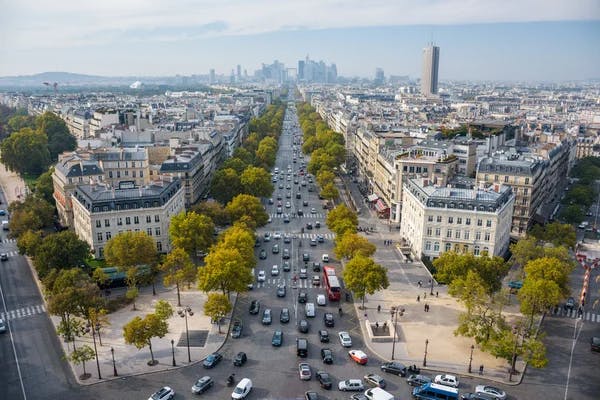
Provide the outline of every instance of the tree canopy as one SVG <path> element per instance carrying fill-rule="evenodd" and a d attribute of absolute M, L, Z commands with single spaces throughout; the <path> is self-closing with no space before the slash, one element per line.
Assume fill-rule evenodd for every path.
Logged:
<path fill-rule="evenodd" d="M 326 219 L 326 223 L 330 230 L 336 233 L 336 235 L 341 236 L 348 231 L 355 233 L 357 229 L 358 223 L 358 218 L 357 214 L 352 211 L 346 206 L 344 204 L 340 204 L 330 211 L 327 215 Z"/>
<path fill-rule="evenodd" d="M 389 287 L 389 282 L 386 269 L 369 258 L 362 255 L 358 254 L 346 264 L 343 273 L 343 278 L 347 289 L 353 292 L 358 298 L 362 299 L 363 305 L 367 294 L 373 294 L 377 291 Z"/>
<path fill-rule="evenodd" d="M 273 191 L 273 187 L 270 174 L 263 168 L 257 167 L 248 167 L 243 172 L 241 176 L 241 183 L 245 193 L 258 197 L 268 197 Z"/>
<path fill-rule="evenodd" d="M 180 248 L 186 251 L 190 257 L 196 257 L 199 251 L 206 251 L 213 242 L 215 226 L 210 217 L 192 211 L 186 212 L 184 211 L 172 217 L 169 229 L 169 236 L 174 247 Z"/>
<path fill-rule="evenodd" d="M 33 259 L 33 263 L 39 276 L 42 278 L 52 269 L 67 269 L 75 267 L 80 267 L 90 255 L 90 248 L 87 242 L 80 240 L 76 234 L 72 231 L 65 231 L 45 236 L 37 246 Z"/>
<path fill-rule="evenodd" d="M 337 257 L 341 259 L 342 258 L 350 259 L 359 254 L 368 257 L 372 256 L 376 250 L 376 246 L 368 241 L 366 238 L 350 231 L 346 231 L 341 237 L 337 237 L 334 251 Z"/>
<path fill-rule="evenodd" d="M 253 228 L 263 226 L 268 222 L 268 215 L 264 209 L 259 199 L 251 195 L 241 194 L 233 198 L 227 205 L 225 209 L 231 217 L 232 222 L 239 221 L 244 222 L 249 227 Z"/>
<path fill-rule="evenodd" d="M 0 159 L 9 170 L 23 174 L 38 175 L 45 171 L 50 164 L 51 158 L 48 148 L 48 143 L 46 135 L 28 128 L 24 128 L 19 131 L 12 134 L 1 143 L 0 148 L 1 152 Z"/>

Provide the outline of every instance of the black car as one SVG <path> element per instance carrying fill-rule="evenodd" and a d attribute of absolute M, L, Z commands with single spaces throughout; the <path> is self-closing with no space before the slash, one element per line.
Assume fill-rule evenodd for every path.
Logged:
<path fill-rule="evenodd" d="M 321 351 L 321 356 L 323 363 L 328 364 L 332 364 L 333 362 L 333 353 L 331 349 L 327 348 L 322 348 Z"/>
<path fill-rule="evenodd" d="M 304 399 L 307 400 L 319 400 L 319 397 L 317 392 L 311 391 L 306 391 L 305 394 Z"/>
<path fill-rule="evenodd" d="M 254 247 L 259 247 L 261 246 L 261 242 L 260 238 L 256 238 L 255 242 Z"/>
<path fill-rule="evenodd" d="M 299 332 L 304 333 L 308 333 L 309 329 L 309 324 L 307 320 L 303 319 L 299 321 L 298 328 Z"/>
<path fill-rule="evenodd" d="M 283 284 L 282 284 L 278 286 L 277 291 L 277 297 L 285 297 L 286 295 L 286 286 Z"/>
<path fill-rule="evenodd" d="M 496 400 L 496 398 L 491 395 L 483 393 L 468 393 L 461 395 L 461 399 L 464 400 Z"/>
<path fill-rule="evenodd" d="M 242 330 L 243 328 L 243 324 L 241 320 L 235 320 L 232 327 L 231 332 L 231 337 L 233 338 L 237 338 L 241 337 Z"/>
<path fill-rule="evenodd" d="M 432 382 L 432 380 L 429 376 L 417 374 L 418 375 L 410 375 L 407 379 L 407 383 L 412 386 L 421 386 L 428 383 Z"/>
<path fill-rule="evenodd" d="M 308 206 L 308 201 L 304 200 L 303 202 L 303 206 Z"/>
<path fill-rule="evenodd" d="M 328 373 L 327 373 L 323 371 L 319 371 L 316 373 L 316 377 L 319 382 L 321 387 L 325 389 L 331 389 L 332 385 L 332 380 Z"/>
<path fill-rule="evenodd" d="M 302 261 L 309 261 L 310 259 L 310 255 L 307 253 L 303 253 L 302 259 L 304 260 Z"/>
<path fill-rule="evenodd" d="M 333 314 L 329 313 L 325 313 L 323 317 L 323 319 L 325 326 L 330 327 L 334 327 L 334 319 Z"/>
<path fill-rule="evenodd" d="M 298 216 L 303 216 L 303 210 L 298 210 L 297 213 Z"/>
<path fill-rule="evenodd" d="M 222 360 L 223 356 L 219 353 L 213 353 L 208 356 L 207 356 L 203 362 L 203 367 L 209 369 L 214 367 Z"/>
<path fill-rule="evenodd" d="M 272 346 L 276 347 L 280 347 L 282 345 L 283 337 L 283 332 L 279 330 L 276 330 L 273 335 L 272 340 Z"/>
<path fill-rule="evenodd" d="M 298 302 L 301 303 L 306 303 L 307 301 L 307 292 L 303 291 L 300 291 L 298 295 Z"/>
<path fill-rule="evenodd" d="M 319 332 L 319 336 L 320 342 L 325 343 L 329 342 L 330 340 L 330 338 L 327 330 L 320 330 Z"/>
<path fill-rule="evenodd" d="M 388 373 L 395 374 L 402 377 L 405 377 L 407 371 L 406 366 L 398 362 L 386 362 L 380 366 L 381 370 Z"/>
<path fill-rule="evenodd" d="M 321 270 L 321 264 L 318 262 L 313 262 L 313 272 L 320 272 Z"/>
<path fill-rule="evenodd" d="M 233 364 L 236 366 L 241 366 L 246 363 L 247 359 L 247 356 L 245 352 L 238 352 L 233 361 Z"/>
<path fill-rule="evenodd" d="M 288 323 L 290 320 L 290 316 L 289 309 L 287 308 L 283 308 L 280 312 L 280 322 L 283 323 Z"/>
<path fill-rule="evenodd" d="M 575 301 L 573 297 L 569 297 L 566 302 L 564 308 L 569 310 L 573 310 L 575 307 Z"/>
<path fill-rule="evenodd" d="M 192 386 L 191 391 L 195 394 L 199 394 L 203 393 L 215 384 L 212 378 L 208 376 L 204 376 L 196 381 L 194 385 Z"/>
<path fill-rule="evenodd" d="M 267 254 L 265 249 L 261 249 L 259 254 L 259 258 L 261 259 L 265 259 L 267 258 Z"/>
<path fill-rule="evenodd" d="M 313 229 L 313 227 L 312 223 L 307 223 L 306 225 L 306 229 L 311 230 Z"/>
<path fill-rule="evenodd" d="M 291 270 L 290 263 L 288 261 L 284 261 L 286 262 L 283 262 L 282 267 L 284 272 L 288 272 Z"/>
<path fill-rule="evenodd" d="M 255 315 L 259 313 L 260 311 L 260 301 L 258 300 L 253 300 L 250 305 L 249 312 L 251 314 Z"/>
<path fill-rule="evenodd" d="M 289 214 L 285 214 L 284 219 L 284 223 L 289 223 L 290 221 L 290 219 Z"/>
<path fill-rule="evenodd" d="M 591 351 L 600 352 L 600 337 L 593 337 L 590 339 Z"/>

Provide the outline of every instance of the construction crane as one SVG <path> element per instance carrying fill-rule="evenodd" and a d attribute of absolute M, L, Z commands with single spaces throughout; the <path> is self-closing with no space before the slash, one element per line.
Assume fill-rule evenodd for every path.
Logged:
<path fill-rule="evenodd" d="M 49 88 L 52 86 L 54 91 L 55 96 L 57 93 L 58 83 L 56 82 L 52 83 L 48 82 L 43 82 L 43 84 Z"/>

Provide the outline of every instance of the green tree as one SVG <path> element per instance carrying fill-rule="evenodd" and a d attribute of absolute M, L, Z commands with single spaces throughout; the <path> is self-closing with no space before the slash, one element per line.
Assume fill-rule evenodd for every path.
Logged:
<path fill-rule="evenodd" d="M 45 135 L 34 131 L 29 128 L 26 128 L 14 133 L 4 140 L 2 142 L 0 146 L 1 153 L 0 160 L 10 170 L 22 174 L 26 174 L 37 175 L 46 170 L 50 163 L 50 155 L 47 145 L 47 139 Z"/>
<path fill-rule="evenodd" d="M 177 292 L 178 306 L 181 306 L 180 289 L 182 285 L 189 284 L 195 281 L 197 272 L 197 267 L 192 262 L 188 253 L 184 250 L 176 246 L 165 258 L 160 268 L 165 274 L 163 280 L 165 286 L 175 285 Z"/>
<path fill-rule="evenodd" d="M 335 175 L 332 171 L 325 169 L 322 170 L 318 172 L 320 173 L 316 176 L 316 180 L 320 187 L 324 187 L 328 184 L 333 183 L 335 179 Z"/>
<path fill-rule="evenodd" d="M 57 115 L 51 112 L 46 112 L 35 119 L 38 132 L 45 134 L 48 141 L 48 148 L 51 160 L 55 161 L 58 159 L 58 155 L 65 151 L 70 151 L 75 150 L 77 143 L 75 136 L 71 135 L 65 122 Z"/>
<path fill-rule="evenodd" d="M 151 361 L 147 364 L 152 366 L 158 363 L 154 358 L 151 339 L 155 337 L 162 338 L 168 333 L 168 326 L 167 322 L 156 314 L 148 314 L 143 319 L 137 315 L 123 327 L 123 335 L 125 343 L 134 345 L 138 350 L 148 346 L 151 356 Z"/>
<path fill-rule="evenodd" d="M 358 254 L 347 263 L 344 269 L 343 274 L 344 281 L 347 289 L 351 291 L 362 300 L 362 308 L 364 308 L 365 299 L 367 294 L 372 295 L 376 291 L 384 289 L 388 287 L 389 283 L 386 269 L 380 265 L 375 263 L 371 258 Z"/>
<path fill-rule="evenodd" d="M 205 292 L 221 290 L 223 294 L 229 295 L 230 291 L 242 292 L 247 290 L 247 285 L 251 283 L 253 279 L 250 269 L 244 267 L 244 258 L 236 248 L 214 247 L 206 257 L 204 267 L 198 269 L 198 288 Z"/>
<path fill-rule="evenodd" d="M 24 115 L 16 115 L 9 119 L 7 124 L 10 132 L 17 132 L 24 128 L 35 129 L 36 122 L 36 118 L 34 116 Z"/>
<path fill-rule="evenodd" d="M 358 225 L 358 218 L 357 214 L 353 212 L 347 207 L 343 204 L 340 204 L 330 211 L 327 215 L 326 219 L 326 223 L 330 230 L 336 233 L 336 235 L 341 236 L 347 231 L 355 233 Z"/>
<path fill-rule="evenodd" d="M 573 204 L 572 205 L 568 205 L 562 208 L 560 213 L 559 218 L 566 223 L 571 224 L 576 224 L 581 222 L 584 218 L 584 212 L 580 204 Z"/>
<path fill-rule="evenodd" d="M 205 215 L 211 218 L 214 224 L 218 226 L 223 226 L 228 225 L 230 221 L 230 217 L 225 210 L 223 205 L 218 202 L 214 201 L 205 201 L 197 203 L 191 207 L 191 211 L 193 211 L 198 214 Z"/>
<path fill-rule="evenodd" d="M 41 242 L 36 248 L 35 257 L 34 255 L 33 263 L 39 276 L 42 278 L 52 269 L 67 269 L 81 266 L 90 254 L 90 249 L 87 243 L 79 239 L 73 231 L 65 231 L 57 233 L 51 234 L 43 238 Z"/>
<path fill-rule="evenodd" d="M 593 204 L 597 197 L 596 191 L 594 189 L 592 185 L 587 184 L 585 185 L 577 184 L 572 186 L 570 190 L 566 194 L 563 200 L 563 204 L 574 204 L 582 206 L 589 208 Z"/>
<path fill-rule="evenodd" d="M 243 191 L 243 188 L 240 177 L 234 169 L 228 168 L 217 170 L 211 183 L 211 192 L 214 198 L 223 204 L 229 203 L 228 202 Z"/>
<path fill-rule="evenodd" d="M 259 199 L 251 195 L 241 194 L 233 198 L 227 205 L 225 209 L 230 216 L 232 221 L 242 221 L 252 228 L 263 226 L 268 222 L 268 215 L 265 210 Z"/>
<path fill-rule="evenodd" d="M 339 192 L 338 190 L 333 183 L 329 183 L 322 187 L 322 189 L 319 195 L 325 199 L 332 200 L 339 198 Z"/>
<path fill-rule="evenodd" d="M 510 250 L 512 254 L 514 262 L 519 266 L 523 266 L 531 260 L 542 257 L 544 254 L 544 249 L 538 245 L 537 239 L 534 237 L 529 237 L 521 239 L 516 243 L 510 245 Z"/>
<path fill-rule="evenodd" d="M 155 307 L 155 312 L 154 314 L 159 318 L 166 321 L 166 320 L 170 318 L 174 313 L 173 309 L 170 303 L 164 300 L 160 300 L 156 302 Z"/>
<path fill-rule="evenodd" d="M 337 238 L 334 250 L 336 257 L 350 259 L 359 254 L 368 257 L 372 256 L 376 250 L 376 246 L 368 241 L 366 238 L 350 231 Z"/>
<path fill-rule="evenodd" d="M 184 250 L 192 257 L 197 257 L 199 251 L 206 251 L 213 242 L 215 227 L 213 222 L 210 217 L 196 213 L 192 211 L 188 212 L 183 211 L 179 214 L 172 217 L 169 229 L 169 235 L 173 246 Z"/>
<path fill-rule="evenodd" d="M 95 353 L 93 349 L 88 345 L 84 345 L 74 350 L 68 356 L 69 361 L 73 362 L 78 365 L 82 364 L 83 369 L 83 373 L 79 378 L 83 380 L 90 378 L 91 374 L 87 373 L 85 363 L 94 359 L 95 357 Z"/>
<path fill-rule="evenodd" d="M 241 182 L 245 193 L 258 197 L 268 197 L 273 191 L 273 187 L 270 174 L 263 168 L 257 167 L 248 167 L 243 172 L 241 176 Z"/>
<path fill-rule="evenodd" d="M 133 301 L 133 309 L 136 309 L 135 302 L 138 292 L 137 286 L 139 279 L 139 266 L 143 265 L 150 266 L 155 265 L 158 256 L 154 240 L 144 232 L 123 232 L 109 240 L 106 245 L 104 251 L 105 260 L 110 265 L 116 266 L 121 270 L 125 272 L 129 290 L 127 297 Z"/>
<path fill-rule="evenodd" d="M 249 165 L 239 158 L 233 157 L 224 161 L 222 165 L 221 164 L 221 169 L 232 169 L 236 171 L 237 175 L 241 175 L 248 166 Z"/>
<path fill-rule="evenodd" d="M 556 283 L 560 291 L 562 298 L 566 297 L 570 294 L 569 279 L 569 275 L 573 269 L 573 265 L 555 258 L 543 257 L 538 259 L 532 260 L 527 263 L 524 268 L 526 276 L 524 284 L 529 280 L 535 281 L 538 280 L 549 280 Z"/>
<path fill-rule="evenodd" d="M 256 149 L 255 148 L 252 152 L 247 149 L 243 147 L 239 147 L 234 150 L 233 157 L 234 158 L 240 159 L 244 164 L 249 165 L 253 164 L 254 162 L 254 151 L 256 151 Z"/>
<path fill-rule="evenodd" d="M 52 176 L 55 167 L 51 167 L 49 170 L 40 175 L 36 181 L 35 190 L 35 195 L 43 199 L 50 204 L 54 206 L 55 202 L 53 195 L 54 190 Z"/>
<path fill-rule="evenodd" d="M 256 260 L 254 253 L 254 244 L 255 240 L 254 233 L 243 224 L 237 223 L 223 232 L 220 236 L 217 244 L 210 250 L 221 249 L 236 249 L 242 257 L 243 261 L 241 265 L 249 269 L 255 268 Z"/>
<path fill-rule="evenodd" d="M 533 325 L 535 316 L 547 310 L 551 307 L 559 303 L 563 296 L 557 283 L 551 280 L 545 279 L 535 279 L 528 277 L 524 280 L 522 288 L 518 291 L 518 298 L 520 302 L 520 309 L 523 315 L 529 315 L 529 329 Z"/>
<path fill-rule="evenodd" d="M 260 166 L 264 166 L 270 169 L 275 163 L 277 150 L 277 144 L 276 140 L 271 137 L 265 137 L 260 141 L 257 149 L 255 155 L 255 161 L 256 165 Z"/>
<path fill-rule="evenodd" d="M 533 228 L 530 234 L 539 240 L 552 243 L 555 246 L 565 246 L 569 248 L 574 248 L 576 243 L 576 232 L 574 227 L 569 224 L 562 224 L 558 222 L 554 222 L 546 225 L 545 226 L 537 225 Z"/>
<path fill-rule="evenodd" d="M 221 333 L 221 320 L 232 311 L 232 307 L 231 303 L 227 295 L 216 293 L 209 293 L 206 301 L 204 305 L 204 311 L 205 315 L 210 317 L 212 321 L 216 321 L 218 325 L 219 333 Z"/>
<path fill-rule="evenodd" d="M 42 236 L 41 231 L 35 232 L 31 230 L 28 230 L 22 234 L 18 237 L 17 244 L 18 249 L 20 254 L 24 254 L 28 256 L 33 257 L 35 254 L 39 245 L 42 243 Z"/>
<path fill-rule="evenodd" d="M 28 196 L 22 201 L 15 201 L 10 204 L 9 209 L 11 214 L 10 225 L 10 236 L 18 238 L 28 230 L 37 231 L 52 227 L 54 218 L 54 207 L 44 200 L 35 196 Z"/>

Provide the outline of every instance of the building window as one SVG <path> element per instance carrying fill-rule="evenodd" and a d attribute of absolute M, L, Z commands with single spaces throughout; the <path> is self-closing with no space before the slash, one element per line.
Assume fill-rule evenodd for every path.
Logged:
<path fill-rule="evenodd" d="M 109 178 L 113 179 L 111 178 L 113 178 L 113 174 L 112 171 L 109 171 Z"/>
<path fill-rule="evenodd" d="M 98 252 L 99 258 L 103 258 L 103 247 L 99 247 Z"/>
<path fill-rule="evenodd" d="M 120 217 L 118 217 L 117 221 L 117 225 L 120 225 L 118 226 L 122 225 L 122 218 Z"/>
<path fill-rule="evenodd" d="M 509 176 L 505 176 L 504 178 L 504 182 L 507 183 L 509 182 Z"/>
<path fill-rule="evenodd" d="M 474 250 L 473 254 L 476 256 L 479 256 L 480 252 L 480 247 L 477 245 L 474 246 Z"/>
<path fill-rule="evenodd" d="M 463 245 L 463 253 L 468 253 L 468 245 Z"/>
<path fill-rule="evenodd" d="M 103 236 L 102 232 L 98 232 L 97 235 L 97 240 L 101 242 L 103 240 Z"/>
<path fill-rule="evenodd" d="M 490 234 L 489 232 L 485 232 L 484 239 L 485 241 L 489 241 L 490 239 Z"/>
<path fill-rule="evenodd" d="M 428 222 L 433 222 L 433 217 L 434 216 L 430 215 L 428 217 Z"/>
<path fill-rule="evenodd" d="M 426 251 L 430 251 L 431 249 L 431 242 L 429 241 L 427 241 L 425 245 L 425 249 Z"/>
<path fill-rule="evenodd" d="M 130 225 L 131 223 L 131 219 L 130 217 L 126 217 L 125 221 L 126 225 Z"/>
<path fill-rule="evenodd" d="M 147 228 L 147 232 L 148 236 L 152 236 L 152 228 Z"/>
<path fill-rule="evenodd" d="M 107 241 L 111 239 L 112 235 L 111 236 L 111 232 L 106 232 L 105 237 L 106 235 L 106 239 Z"/>
<path fill-rule="evenodd" d="M 143 178 L 143 171 L 140 171 L 139 174 L 140 178 Z"/>
<path fill-rule="evenodd" d="M 160 231 L 160 227 L 156 227 L 155 230 L 155 234 L 156 236 L 160 236 L 161 235 Z"/>
<path fill-rule="evenodd" d="M 497 175 L 494 176 L 494 181 L 497 182 L 498 182 L 499 178 L 499 176 Z"/>
<path fill-rule="evenodd" d="M 139 224 L 139 218 L 138 216 L 134 216 L 134 224 Z"/>
<path fill-rule="evenodd" d="M 441 235 L 441 228 L 436 228 L 435 231 L 435 236 L 438 237 Z"/>
<path fill-rule="evenodd" d="M 488 247 L 484 247 L 483 250 L 484 252 L 489 253 L 489 248 Z"/>
<path fill-rule="evenodd" d="M 136 171 L 134 171 L 136 170 L 132 171 L 132 177 L 135 178 L 136 176 Z"/>
<path fill-rule="evenodd" d="M 483 223 L 482 219 L 478 219 L 477 222 L 477 226 L 482 226 L 483 224 Z"/>
<path fill-rule="evenodd" d="M 101 222 L 100 220 L 96 220 L 96 227 L 99 228 L 101 227 Z"/>
<path fill-rule="evenodd" d="M 463 237 L 468 240 L 470 235 L 470 233 L 467 229 L 467 231 L 464 231 L 464 235 Z"/>
<path fill-rule="evenodd" d="M 486 220 L 486 227 L 490 228 L 491 226 L 492 228 L 492 220 Z"/>
<path fill-rule="evenodd" d="M 451 238 L 452 236 L 452 230 L 450 229 L 447 230 L 447 234 L 446 236 L 447 238 Z"/>
<path fill-rule="evenodd" d="M 452 247 L 451 243 L 446 243 L 445 246 L 445 251 L 447 252 L 451 250 L 451 245 Z"/>
<path fill-rule="evenodd" d="M 152 216 L 148 215 L 146 217 L 146 223 L 151 223 L 151 217 Z"/>
<path fill-rule="evenodd" d="M 442 222 L 442 216 L 437 216 L 436 219 L 437 222 L 440 223 Z"/>
<path fill-rule="evenodd" d="M 448 217 L 448 224 L 453 224 L 453 217 Z"/>
<path fill-rule="evenodd" d="M 456 230 L 455 234 L 455 238 L 458 239 L 460 239 L 460 230 Z"/>
<path fill-rule="evenodd" d="M 160 222 L 160 218 L 159 215 L 155 215 L 155 222 Z"/>
<path fill-rule="evenodd" d="M 528 188 L 524 188 L 523 191 L 523 193 L 526 197 L 528 194 Z"/>
<path fill-rule="evenodd" d="M 427 236 L 432 236 L 432 229 L 433 228 L 429 227 L 427 229 Z"/>
<path fill-rule="evenodd" d="M 528 185 L 529 183 L 529 178 L 525 178 L 525 184 Z"/>
<path fill-rule="evenodd" d="M 462 217 L 457 217 L 457 224 L 462 224 Z"/>
<path fill-rule="evenodd" d="M 157 243 L 157 250 L 158 252 L 162 252 L 163 251 L 162 248 L 162 244 L 159 240 Z"/>
<path fill-rule="evenodd" d="M 456 243 L 455 245 L 454 243 L 454 251 L 457 253 L 461 252 L 460 251 L 460 244 Z"/>
<path fill-rule="evenodd" d="M 118 178 L 120 178 L 120 171 L 116 171 L 117 177 Z"/>
<path fill-rule="evenodd" d="M 109 219 L 105 219 L 104 221 L 105 227 L 110 227 L 110 221 Z"/>
<path fill-rule="evenodd" d="M 436 252 L 439 252 L 439 242 L 434 242 L 434 249 L 432 249 Z"/>
<path fill-rule="evenodd" d="M 475 240 L 481 240 L 481 232 L 479 231 L 477 231 L 475 235 Z"/>
<path fill-rule="evenodd" d="M 465 224 L 468 225 L 472 224 L 471 223 L 471 219 L 470 218 L 466 218 L 465 220 Z"/>

